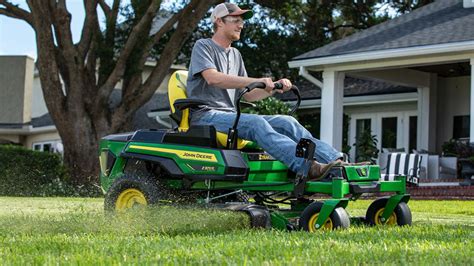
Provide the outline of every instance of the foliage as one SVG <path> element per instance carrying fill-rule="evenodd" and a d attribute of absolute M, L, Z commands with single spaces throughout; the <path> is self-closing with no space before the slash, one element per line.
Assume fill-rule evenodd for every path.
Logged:
<path fill-rule="evenodd" d="M 360 135 L 358 137 L 355 144 L 352 146 L 355 146 L 356 150 L 356 160 L 357 162 L 368 161 L 375 163 L 375 159 L 377 159 L 379 150 L 377 148 L 377 141 L 376 136 L 371 134 L 371 130 L 369 129 L 365 129 L 367 130 L 362 131 Z"/>
<path fill-rule="evenodd" d="M 442 144 L 442 149 L 444 157 L 445 156 L 454 156 L 460 158 L 467 158 L 471 160 L 472 161 L 474 161 L 474 146 L 472 145 L 467 141 L 452 139 Z"/>
<path fill-rule="evenodd" d="M 71 15 L 67 7 L 67 1 L 27 1 L 28 8 L 24 9 L 8 0 L 0 0 L 0 14 L 23 21 L 29 24 L 35 32 L 38 51 L 37 66 L 48 110 L 63 141 L 65 150 L 64 157 L 65 164 L 76 183 L 87 184 L 98 171 L 97 159 L 90 154 L 97 154 L 98 139 L 108 134 L 131 129 L 133 118 L 139 108 L 149 101 L 158 86 L 165 78 L 172 63 L 188 63 L 192 46 L 197 39 L 211 36 L 210 20 L 201 20 L 209 17 L 209 7 L 221 1 L 211 0 L 172 1 L 169 10 L 162 7 L 167 5 L 155 0 L 109 1 L 84 1 L 85 17 L 79 42 L 71 37 Z M 254 77 L 271 76 L 275 78 L 288 77 L 295 81 L 299 79 L 297 70 L 288 68 L 287 62 L 298 55 L 388 19 L 388 14 L 378 11 L 378 1 L 341 1 L 257 0 L 251 6 L 256 14 L 244 31 L 240 42 L 234 44 L 241 49 L 249 75 Z M 392 0 L 386 3 L 403 13 L 432 1 L 431 0 L 401 2 Z M 153 19 L 157 14 L 170 17 L 160 30 L 150 35 Z M 151 72 L 145 79 L 142 74 L 149 58 L 157 60 Z M 120 94 L 112 93 L 120 81 L 122 89 Z M 99 12 L 104 14 L 105 22 L 99 20 Z M 248 4 L 253 1 L 242 0 L 236 2 Z"/>
<path fill-rule="evenodd" d="M 299 114 L 299 120 L 302 125 L 316 138 L 320 139 L 320 113 L 316 113 L 312 112 L 312 113 Z M 346 153 L 344 154 L 349 154 L 351 147 L 348 143 L 349 143 L 349 126 L 350 118 L 348 114 L 343 114 L 342 143 L 342 148 L 341 152 Z"/>
<path fill-rule="evenodd" d="M 242 110 L 242 112 L 254 114 L 267 115 L 287 114 L 291 111 L 291 107 L 286 103 L 274 97 L 268 97 L 264 99 L 253 103 L 257 106 L 253 107 L 247 107 Z M 296 113 L 292 116 L 296 118 L 297 118 Z"/>
<path fill-rule="evenodd" d="M 103 214 L 102 199 L 38 198 L 0 198 L 0 264 L 5 265 L 55 264 L 108 265 L 125 264 L 146 265 L 150 264 L 179 265 L 191 264 L 214 265 L 311 265 L 315 264 L 332 265 L 362 264 L 445 265 L 473 265 L 474 258 L 472 232 L 474 221 L 474 201 L 418 201 L 410 200 L 409 205 L 413 211 L 413 227 L 374 228 L 353 225 L 347 230 L 311 234 L 304 232 L 291 232 L 272 230 L 250 230 L 246 228 L 248 221 L 242 213 L 226 212 L 194 208 L 182 209 L 171 207 L 147 211 L 141 210 L 124 215 L 108 216 Z M 363 215 L 370 201 L 349 202 L 347 210 L 353 215 Z"/>
<path fill-rule="evenodd" d="M 321 125 L 320 118 L 320 113 L 299 113 L 298 115 L 300 123 L 316 138 L 319 139 L 320 137 L 320 123 Z"/>
<path fill-rule="evenodd" d="M 434 0 L 408 1 L 390 1 L 383 3 L 379 1 L 318 1 L 314 0 L 310 1 L 288 0 L 279 1 L 271 0 L 257 0 L 252 4 L 248 4 L 248 0 L 242 0 L 238 3 L 254 10 L 254 17 L 245 25 L 240 41 L 234 44 L 242 54 L 246 65 L 247 71 L 251 77 L 271 76 L 276 79 L 287 77 L 294 81 L 299 80 L 298 69 L 292 69 L 288 68 L 288 62 L 297 56 L 352 34 L 383 22 L 391 18 L 387 10 L 395 10 L 400 15 L 432 2 Z"/>
<path fill-rule="evenodd" d="M 342 147 L 342 152 L 346 154 L 349 154 L 351 147 L 349 143 L 349 130 L 350 120 L 350 116 L 346 114 L 343 114 L 343 129 L 342 136 L 343 134 Z"/>
<path fill-rule="evenodd" d="M 93 186 L 85 186 L 77 187 L 70 184 L 69 178 L 63 165 L 61 157 L 57 154 L 29 150 L 18 146 L 0 146 L 0 195 L 10 196 L 84 196 L 99 195 L 100 191 Z"/>
<path fill-rule="evenodd" d="M 66 1 L 26 1 L 26 9 L 8 0 L 0 0 L 0 14 L 27 22 L 35 32 L 38 57 L 35 65 L 38 70 L 44 97 L 50 115 L 64 144 L 64 161 L 75 184 L 89 184 L 97 178 L 98 166 L 96 155 L 100 138 L 108 134 L 131 129 L 133 120 L 137 110 L 150 100 L 158 87 L 167 76 L 170 68 L 182 47 L 199 22 L 216 0 L 201 0 L 181 1 L 171 10 L 165 10 L 166 3 L 157 0 L 107 1 L 84 1 L 85 17 L 82 24 L 80 37 L 77 41 L 72 35 L 72 17 Z M 158 30 L 155 23 L 156 14 L 166 14 Z M 162 49 L 152 53 L 153 48 L 161 45 Z M 146 69 L 151 71 L 148 76 L 143 74 Z M 103 14 L 105 21 L 101 21 L 99 13 Z M 155 58 L 156 62 L 150 63 L 149 58 Z M 120 92 L 114 89 L 121 86 Z"/>

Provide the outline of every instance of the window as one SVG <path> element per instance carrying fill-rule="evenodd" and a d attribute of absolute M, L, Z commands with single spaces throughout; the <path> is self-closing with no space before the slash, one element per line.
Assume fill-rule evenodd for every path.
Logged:
<path fill-rule="evenodd" d="M 371 128 L 371 119 L 357 119 L 356 124 L 356 139 L 359 139 L 359 137 L 364 131 L 372 129 Z"/>
<path fill-rule="evenodd" d="M 63 153 L 63 146 L 61 141 L 59 140 L 52 140 L 54 141 L 49 141 L 39 142 L 33 143 L 32 147 L 34 151 L 52 152 Z"/>
<path fill-rule="evenodd" d="M 396 149 L 397 147 L 397 117 L 385 117 L 383 118 L 382 119 L 382 148 L 391 148 Z"/>
<path fill-rule="evenodd" d="M 455 139 L 464 138 L 469 138 L 470 136 L 470 118 L 469 114 L 464 116 L 454 116 L 453 134 L 453 138 Z"/>

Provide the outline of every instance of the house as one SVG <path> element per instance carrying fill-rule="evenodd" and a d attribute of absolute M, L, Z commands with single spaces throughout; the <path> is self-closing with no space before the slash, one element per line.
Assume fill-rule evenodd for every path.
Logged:
<path fill-rule="evenodd" d="M 370 129 L 379 141 L 378 148 L 412 150 L 424 150 L 434 153 L 440 154 L 442 144 L 452 138 L 466 138 L 474 142 L 474 116 L 469 115 L 474 111 L 474 82 L 472 78 L 474 59 L 474 0 L 440 0 L 406 14 L 293 58 L 289 63 L 290 67 L 299 68 L 301 76 L 309 81 L 299 85 L 303 91 L 302 113 L 310 113 L 321 117 L 320 138 L 339 149 L 343 146 L 343 114 L 350 116 L 347 145 L 352 146 L 359 134 L 364 130 Z M 47 117 L 42 117 L 46 112 L 43 104 L 43 109 L 36 107 L 18 112 L 25 115 L 15 122 L 0 120 L 0 139 L 13 140 L 33 148 L 33 143 L 41 144 L 42 139 L 30 137 L 25 133 L 18 136 L 7 133 L 18 129 L 7 128 L 15 126 L 29 127 L 30 132 L 48 129 Z M 147 121 L 153 124 L 142 123 L 141 127 L 170 127 L 169 107 L 165 96 L 160 95 L 161 102 L 151 101 L 141 112 Z M 13 103 L 9 99 L 6 105 L 2 95 L 2 108 Z M 30 120 L 24 118 L 27 112 L 33 113 Z M 14 76 L 0 71 L 6 78 Z M 355 157 L 355 149 L 351 149 L 351 158 Z M 0 86 L 0 96 L 4 93 Z M 21 104 L 13 106 L 20 109 Z M 4 65 L 0 60 L 0 69 Z M 31 65 L 31 61 L 24 64 Z"/>
<path fill-rule="evenodd" d="M 56 128 L 48 112 L 43 96 L 38 72 L 35 68 L 33 59 L 27 56 L 0 56 L 0 144 L 10 143 L 20 145 L 33 150 L 62 152 L 62 146 L 60 137 Z M 136 113 L 133 122 L 135 128 L 157 128 L 161 125 L 146 115 L 149 110 L 154 109 L 168 101 L 167 96 L 165 93 L 170 74 L 176 70 L 185 68 L 174 64 L 170 69 L 170 73 L 158 88 L 150 101 L 140 108 Z M 111 102 L 120 100 L 120 82 L 111 97 Z M 146 65 L 147 67 L 143 74 L 144 78 L 148 77 L 155 63 L 150 61 Z"/>
<path fill-rule="evenodd" d="M 308 107 L 321 114 L 321 127 L 320 138 L 338 148 L 342 146 L 343 113 L 350 116 L 349 144 L 354 143 L 357 135 L 363 130 L 371 129 L 379 141 L 379 148 L 394 148 L 409 151 L 413 149 L 424 150 L 439 154 L 443 143 L 453 138 L 466 138 L 474 143 L 474 114 L 474 86 L 473 71 L 474 57 L 474 0 L 439 0 L 406 14 L 293 58 L 288 65 L 293 68 L 299 68 L 301 76 L 321 88 L 321 99 Z M 348 78 L 354 78 L 377 81 L 416 89 L 411 92 L 393 93 L 355 98 L 343 95 Z M 315 78 L 314 73 L 321 73 L 322 80 Z"/>

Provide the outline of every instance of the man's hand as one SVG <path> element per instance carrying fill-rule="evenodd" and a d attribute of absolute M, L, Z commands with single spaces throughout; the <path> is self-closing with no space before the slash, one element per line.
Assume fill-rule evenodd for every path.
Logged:
<path fill-rule="evenodd" d="M 270 94 L 272 94 L 272 92 L 274 88 L 274 84 L 271 78 L 262 78 L 257 81 L 265 83 L 266 87 L 265 86 L 265 91 Z"/>
<path fill-rule="evenodd" d="M 282 84 L 283 86 L 284 87 L 280 90 L 276 90 L 280 93 L 282 93 L 290 90 L 292 86 L 292 85 L 291 81 L 285 78 L 278 80 L 277 82 Z"/>

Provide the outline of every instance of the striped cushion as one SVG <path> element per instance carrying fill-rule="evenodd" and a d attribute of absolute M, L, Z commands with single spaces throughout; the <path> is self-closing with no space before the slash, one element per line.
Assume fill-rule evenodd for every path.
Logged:
<path fill-rule="evenodd" d="M 403 175 L 407 176 L 407 181 L 413 183 L 418 183 L 418 180 L 421 162 L 422 157 L 417 154 L 395 153 L 389 153 L 387 160 L 386 174 L 382 175 L 381 180 L 390 181 L 394 180 L 395 176 L 399 175 Z"/>

